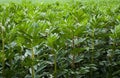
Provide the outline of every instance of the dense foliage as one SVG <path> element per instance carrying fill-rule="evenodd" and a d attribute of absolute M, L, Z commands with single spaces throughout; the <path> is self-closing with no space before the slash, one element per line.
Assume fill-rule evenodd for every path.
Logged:
<path fill-rule="evenodd" d="M 94 4 L 90 6 L 84 5 L 79 2 L 73 2 L 75 1 L 69 3 L 61 4 L 57 2 L 52 4 L 44 3 L 34 4 L 30 2 L 24 2 L 19 4 L 13 3 L 8 4 L 4 5 L 0 4 L 0 77 L 9 78 L 119 78 L 120 76 L 120 6 L 112 7 L 114 8 L 108 7 L 101 8 Z"/>

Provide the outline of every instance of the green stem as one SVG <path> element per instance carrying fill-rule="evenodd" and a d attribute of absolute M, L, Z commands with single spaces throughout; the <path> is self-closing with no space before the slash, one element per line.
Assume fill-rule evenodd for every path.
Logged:
<path fill-rule="evenodd" d="M 110 65 L 108 68 L 109 70 L 107 78 L 113 78 L 112 75 L 112 66 Z M 109 57 L 109 60 L 110 64 L 112 64 L 112 57 Z"/>
<path fill-rule="evenodd" d="M 91 64 L 95 63 L 94 62 L 94 52 L 95 42 L 94 44 L 95 36 L 95 29 L 93 27 L 92 35 L 92 39 L 93 37 L 92 42 L 92 47 L 91 60 Z M 90 77 L 91 78 L 93 78 L 93 72 L 91 68 Z"/>
<path fill-rule="evenodd" d="M 113 78 L 112 75 L 112 71 L 113 69 L 111 65 L 112 65 L 112 59 L 114 58 L 114 54 L 116 47 L 116 34 L 114 32 L 114 38 L 112 50 L 113 50 L 110 56 L 109 57 L 110 66 L 109 67 L 109 78 Z"/>
<path fill-rule="evenodd" d="M 73 51 L 73 54 L 72 65 L 73 70 L 75 67 L 75 53 Z M 74 34 L 73 33 L 72 44 L 73 50 L 75 47 L 74 38 Z"/>
<path fill-rule="evenodd" d="M 92 37 L 93 37 L 92 42 L 92 52 L 91 63 L 94 63 L 94 50 L 95 42 L 94 44 L 95 37 L 94 33 L 95 35 L 95 30 L 93 28 Z"/>
<path fill-rule="evenodd" d="M 57 59 L 57 54 L 55 52 L 54 57 L 54 77 L 56 78 L 57 68 L 57 61 L 56 63 Z"/>
<path fill-rule="evenodd" d="M 2 35 L 1 33 L 2 37 L 2 51 L 4 56 L 3 57 L 2 68 L 2 72 L 3 78 L 4 78 L 4 71 L 5 63 L 5 59 L 4 48 L 5 44 L 4 35 L 4 30 L 2 28 Z"/>
<path fill-rule="evenodd" d="M 111 56 L 112 59 L 114 57 L 114 53 L 116 48 L 116 37 L 114 37 L 113 47 L 112 50 L 113 50 Z"/>
<path fill-rule="evenodd" d="M 32 63 L 32 78 L 35 78 L 35 74 L 33 62 Z M 33 61 L 35 57 L 34 56 L 34 49 L 32 47 L 32 58 L 31 56 L 32 60 Z"/>

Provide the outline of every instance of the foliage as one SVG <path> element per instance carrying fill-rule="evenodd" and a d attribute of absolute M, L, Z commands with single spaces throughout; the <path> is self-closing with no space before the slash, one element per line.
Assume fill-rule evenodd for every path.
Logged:
<path fill-rule="evenodd" d="M 0 77 L 9 78 L 119 78 L 120 76 L 120 30 L 120 5 L 113 8 L 105 7 L 105 9 L 96 5 L 96 3 L 90 6 L 85 5 L 80 2 L 74 2 L 76 1 L 69 2 L 65 4 L 61 4 L 58 2 L 49 4 L 45 3 L 34 4 L 30 2 L 24 1 L 19 4 L 15 3 L 3 4 L 0 5 Z"/>

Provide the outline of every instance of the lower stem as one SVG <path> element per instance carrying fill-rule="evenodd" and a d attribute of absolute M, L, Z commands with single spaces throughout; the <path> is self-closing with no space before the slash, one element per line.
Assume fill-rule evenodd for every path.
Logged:
<path fill-rule="evenodd" d="M 56 63 L 57 56 L 55 52 L 54 57 L 55 57 L 54 62 L 54 77 L 56 78 L 57 68 L 57 61 Z"/>
<path fill-rule="evenodd" d="M 72 64 L 72 67 L 74 70 L 75 66 L 75 53 L 73 52 Z M 74 35 L 73 33 L 72 45 L 73 50 L 75 47 L 74 39 Z"/>
<path fill-rule="evenodd" d="M 112 75 L 112 65 L 111 67 L 112 63 L 112 57 L 109 57 L 109 61 L 111 65 L 108 67 L 109 71 L 108 76 L 107 78 L 113 78 Z"/>
<path fill-rule="evenodd" d="M 95 42 L 94 44 L 95 36 L 95 29 L 93 29 L 92 34 L 93 39 L 92 40 L 92 47 L 91 60 L 91 64 L 95 63 L 94 62 L 94 52 Z M 93 78 L 93 72 L 91 68 L 90 72 L 91 70 L 90 74 L 90 78 Z"/>
<path fill-rule="evenodd" d="M 2 68 L 2 72 L 3 78 L 4 78 L 4 73 L 5 69 L 4 71 L 5 63 L 5 57 L 4 48 L 5 44 L 4 37 L 4 31 L 2 29 L 2 47 L 3 57 Z"/>
<path fill-rule="evenodd" d="M 32 78 L 35 78 L 34 72 L 35 74 L 33 62 L 32 63 L 32 69 L 31 67 L 32 71 Z M 34 49 L 32 47 L 32 62 L 34 59 Z"/>

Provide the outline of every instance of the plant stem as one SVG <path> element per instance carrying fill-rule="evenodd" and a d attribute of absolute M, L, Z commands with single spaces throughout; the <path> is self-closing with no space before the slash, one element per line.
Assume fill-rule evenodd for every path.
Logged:
<path fill-rule="evenodd" d="M 112 75 L 112 66 L 111 65 L 107 68 L 109 69 L 108 77 L 106 78 L 113 78 Z M 112 57 L 109 57 L 109 60 L 110 64 L 112 64 Z"/>
<path fill-rule="evenodd" d="M 112 47 L 113 45 L 111 54 L 109 58 L 110 65 L 109 68 L 109 78 L 113 78 L 112 75 L 112 69 L 113 71 L 112 64 L 112 59 L 114 58 L 114 54 L 116 47 L 116 37 L 117 37 L 115 33 L 114 34 L 114 38 L 113 43 Z"/>
<path fill-rule="evenodd" d="M 95 29 L 93 27 L 92 34 L 92 39 L 93 37 L 92 42 L 92 47 L 91 60 L 91 64 L 95 63 L 94 62 L 94 52 L 95 42 L 94 44 L 95 36 Z M 91 78 L 93 78 L 93 72 L 91 68 L 90 77 Z"/>
<path fill-rule="evenodd" d="M 57 68 L 57 61 L 56 63 L 57 59 L 56 61 L 57 57 L 57 54 L 55 52 L 54 57 L 54 77 L 56 78 Z"/>
<path fill-rule="evenodd" d="M 75 67 L 75 53 L 73 51 L 73 54 L 72 65 L 73 70 Z M 75 47 L 74 38 L 74 34 L 73 32 L 72 44 L 72 48 L 74 49 Z"/>
<path fill-rule="evenodd" d="M 95 36 L 94 38 L 95 30 L 93 28 L 92 37 L 93 37 L 92 42 L 92 52 L 91 63 L 94 63 L 94 50 L 95 42 L 94 44 Z"/>
<path fill-rule="evenodd" d="M 2 28 L 2 35 L 1 33 L 2 37 L 2 51 L 4 56 L 3 56 L 2 69 L 3 71 L 2 72 L 3 78 L 4 78 L 4 73 L 5 61 L 5 57 L 4 48 L 5 44 L 4 35 L 4 30 Z"/>
<path fill-rule="evenodd" d="M 33 62 L 35 57 L 34 56 L 34 48 L 32 48 L 32 78 L 35 78 L 35 74 Z"/>

